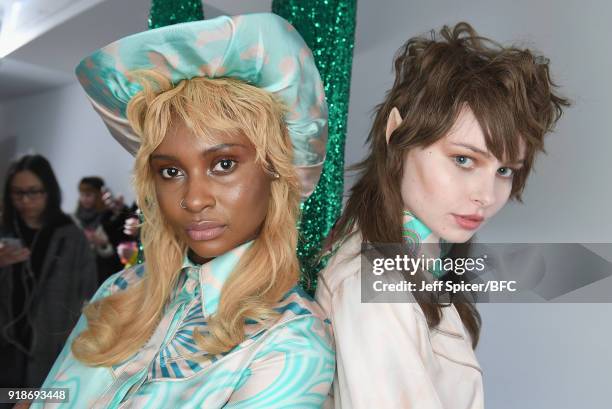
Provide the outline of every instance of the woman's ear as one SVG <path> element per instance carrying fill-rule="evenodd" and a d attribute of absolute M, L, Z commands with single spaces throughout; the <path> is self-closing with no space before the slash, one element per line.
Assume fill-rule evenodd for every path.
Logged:
<path fill-rule="evenodd" d="M 386 141 L 388 145 L 392 134 L 399 126 L 403 120 L 397 108 L 393 107 L 388 118 L 386 128 Z"/>

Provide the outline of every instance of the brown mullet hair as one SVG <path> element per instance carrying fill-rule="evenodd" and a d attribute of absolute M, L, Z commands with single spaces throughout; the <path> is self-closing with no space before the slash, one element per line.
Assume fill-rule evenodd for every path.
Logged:
<path fill-rule="evenodd" d="M 399 183 L 402 177 L 403 159 L 410 148 L 429 146 L 446 135 L 454 124 L 461 110 L 466 106 L 471 109 L 483 131 L 488 149 L 498 160 L 517 161 L 519 153 L 519 142 L 522 137 L 526 147 L 524 166 L 514 176 L 511 197 L 519 201 L 537 152 L 544 152 L 543 136 L 551 131 L 569 102 L 553 92 L 556 87 L 549 75 L 549 61 L 527 49 L 504 47 L 486 38 L 480 37 L 468 23 L 461 22 L 452 28 L 443 26 L 438 40 L 434 32 L 430 38 L 418 37 L 409 39 L 397 52 L 394 62 L 395 80 L 383 103 L 377 106 L 374 122 L 367 139 L 370 152 L 364 160 L 349 169 L 358 172 L 359 179 L 352 188 L 345 208 L 330 236 L 327 248 L 335 247 L 358 227 L 365 243 L 402 243 L 402 212 L 404 208 Z M 473 348 L 478 344 L 481 323 L 480 316 L 472 302 L 460 296 L 451 299 L 471 337 Z M 431 328 L 440 323 L 442 305 L 430 296 L 414 293 Z M 391 136 L 388 145 L 385 137 L 387 120 L 394 106 L 398 109 L 403 120 Z M 470 242 L 454 245 L 451 257 L 465 254 Z"/>

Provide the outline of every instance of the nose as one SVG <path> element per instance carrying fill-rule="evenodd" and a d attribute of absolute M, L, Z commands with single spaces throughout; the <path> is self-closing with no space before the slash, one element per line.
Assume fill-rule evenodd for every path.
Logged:
<path fill-rule="evenodd" d="M 191 178 L 187 185 L 187 190 L 180 204 L 182 208 L 192 213 L 199 213 L 210 207 L 214 207 L 216 203 L 214 192 L 212 191 L 211 184 L 203 178 Z"/>
<path fill-rule="evenodd" d="M 473 188 L 471 189 L 470 200 L 474 203 L 480 207 L 487 207 L 493 203 L 495 195 L 495 190 L 496 176 L 485 175 L 483 171 L 483 175 L 475 181 Z"/>
<path fill-rule="evenodd" d="M 33 198 L 26 194 L 22 194 L 21 196 L 17 197 L 17 201 L 21 203 L 29 203 L 33 202 Z"/>

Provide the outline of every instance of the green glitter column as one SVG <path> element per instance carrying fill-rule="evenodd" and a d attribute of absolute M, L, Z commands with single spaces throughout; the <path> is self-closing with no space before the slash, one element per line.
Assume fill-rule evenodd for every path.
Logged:
<path fill-rule="evenodd" d="M 152 0 L 150 13 L 148 21 L 149 30 L 179 23 L 194 21 L 203 20 L 204 16 L 201 0 Z M 138 239 L 138 247 L 137 264 L 142 264 L 144 261 L 144 252 L 142 242 Z M 140 223 L 143 223 L 142 214 L 140 211 L 138 215 Z"/>
<path fill-rule="evenodd" d="M 150 15 L 148 23 L 150 29 L 157 28 L 179 23 L 202 20 L 204 19 L 202 4 L 201 0 L 152 0 Z"/>
<path fill-rule="evenodd" d="M 302 269 L 302 285 L 312 295 L 316 288 L 317 274 L 325 265 L 328 260 L 319 260 L 318 256 L 324 241 L 341 212 L 344 183 L 344 155 L 354 40 L 356 21 L 356 0 L 272 0 L 272 11 L 288 20 L 302 36 L 313 52 L 316 64 L 324 83 L 326 96 L 329 108 L 329 137 L 327 145 L 327 154 L 320 180 L 313 194 L 302 206 L 302 219 L 299 226 L 300 238 L 298 245 L 298 254 Z"/>

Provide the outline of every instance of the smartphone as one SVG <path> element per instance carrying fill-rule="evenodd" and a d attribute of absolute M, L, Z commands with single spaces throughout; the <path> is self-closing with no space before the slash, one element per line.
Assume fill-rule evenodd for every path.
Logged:
<path fill-rule="evenodd" d="M 12 247 L 16 249 L 20 249 L 20 248 L 24 247 L 22 240 L 18 238 L 1 238 L 0 241 L 4 246 L 8 247 Z"/>

